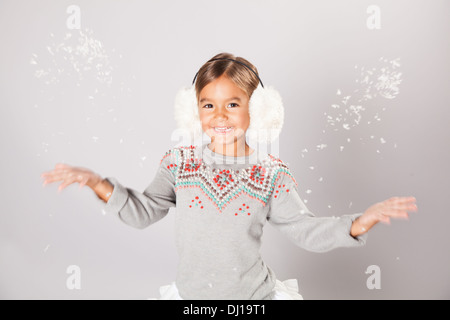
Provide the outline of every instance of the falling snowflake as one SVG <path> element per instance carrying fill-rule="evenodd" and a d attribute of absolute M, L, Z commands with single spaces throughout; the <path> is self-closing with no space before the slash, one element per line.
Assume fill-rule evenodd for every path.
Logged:
<path fill-rule="evenodd" d="M 37 53 L 32 53 L 30 60 L 30 64 L 37 66 L 34 74 L 36 78 L 41 79 L 47 84 L 55 84 L 59 83 L 64 75 L 70 78 L 76 75 L 77 87 L 81 84 L 78 82 L 86 78 L 93 78 L 100 83 L 110 86 L 112 81 L 113 66 L 111 62 L 110 55 L 106 50 L 102 42 L 94 37 L 94 32 L 88 28 L 84 30 L 78 28 L 66 33 L 61 42 L 57 43 L 53 42 L 45 47 L 47 52 L 50 56 L 53 67 L 47 67 L 40 65 Z M 42 61 L 48 58 L 42 57 Z M 54 41 L 54 34 L 51 35 Z"/>

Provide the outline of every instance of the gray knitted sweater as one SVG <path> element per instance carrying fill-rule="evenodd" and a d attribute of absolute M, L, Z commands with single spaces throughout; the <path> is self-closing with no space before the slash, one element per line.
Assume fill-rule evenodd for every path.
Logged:
<path fill-rule="evenodd" d="M 255 150 L 250 156 L 234 157 L 226 156 L 213 152 L 206 143 L 201 146 L 184 146 L 171 148 L 162 158 L 154 179 L 142 193 L 125 187 L 112 177 L 105 178 L 115 187 L 105 207 L 107 212 L 116 214 L 123 222 L 137 228 L 144 228 L 166 216 L 171 207 L 176 207 L 176 243 L 180 261 L 175 283 L 182 299 L 271 299 L 276 278 L 274 272 L 265 264 L 260 255 L 261 238 L 266 221 L 273 225 L 297 245 L 309 251 L 324 252 L 339 247 L 352 247 L 366 244 L 367 233 L 355 238 L 350 235 L 351 224 L 361 213 L 336 217 L 316 217 L 305 205 L 298 193 L 298 185 L 287 164 L 270 154 Z"/>

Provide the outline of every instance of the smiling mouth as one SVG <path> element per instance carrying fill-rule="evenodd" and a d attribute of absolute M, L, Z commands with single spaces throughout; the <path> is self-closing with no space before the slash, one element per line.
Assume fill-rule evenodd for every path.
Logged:
<path fill-rule="evenodd" d="M 228 133 L 232 131 L 234 127 L 214 127 L 214 132 L 221 134 Z"/>

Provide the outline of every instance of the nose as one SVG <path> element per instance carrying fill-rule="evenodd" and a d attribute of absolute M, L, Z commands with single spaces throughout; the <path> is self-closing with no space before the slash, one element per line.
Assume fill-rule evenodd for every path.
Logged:
<path fill-rule="evenodd" d="M 215 112 L 214 113 L 214 119 L 217 121 L 221 120 L 225 120 L 225 122 L 228 118 L 227 113 L 226 115 L 226 110 L 223 109 L 225 108 L 216 108 Z"/>

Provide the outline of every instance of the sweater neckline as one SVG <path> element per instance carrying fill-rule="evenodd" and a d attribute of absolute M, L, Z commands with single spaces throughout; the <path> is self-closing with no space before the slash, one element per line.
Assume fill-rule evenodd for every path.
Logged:
<path fill-rule="evenodd" d="M 261 156 L 261 155 L 256 148 L 250 155 L 238 156 L 237 157 L 233 156 L 229 156 L 220 154 L 213 151 L 208 147 L 209 143 L 205 143 L 202 147 L 202 151 L 203 157 L 216 163 L 223 164 L 245 164 L 256 163 Z"/>

